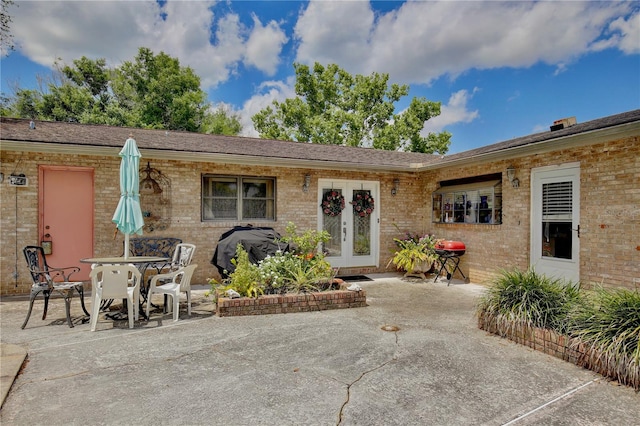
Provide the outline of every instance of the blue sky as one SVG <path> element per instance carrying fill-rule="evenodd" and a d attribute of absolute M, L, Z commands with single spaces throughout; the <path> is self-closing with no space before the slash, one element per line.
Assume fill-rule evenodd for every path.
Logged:
<path fill-rule="evenodd" d="M 213 106 L 226 108 L 240 115 L 246 136 L 256 136 L 250 117 L 273 101 L 293 96 L 293 62 L 336 64 L 353 74 L 388 73 L 392 82 L 411 85 L 409 96 L 396 107 L 400 113 L 415 95 L 442 103 L 442 115 L 426 122 L 424 132 L 447 130 L 453 134 L 450 154 L 549 129 L 554 120 L 574 116 L 581 122 L 640 108 L 640 2 L 548 1 L 527 2 L 479 1 L 188 1 L 18 1 L 10 10 L 16 52 L 1 56 L 1 91 L 9 95 L 17 87 L 35 87 L 39 76 L 48 76 L 56 57 L 69 64 L 82 56 L 106 59 L 112 66 L 133 58 L 141 46 L 179 58 L 182 65 L 192 67 L 199 76 Z"/>

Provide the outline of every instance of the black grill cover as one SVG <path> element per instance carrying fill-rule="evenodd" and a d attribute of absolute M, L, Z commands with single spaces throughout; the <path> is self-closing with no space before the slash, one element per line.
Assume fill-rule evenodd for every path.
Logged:
<path fill-rule="evenodd" d="M 282 236 L 272 228 L 268 227 L 237 226 L 232 229 L 223 233 L 219 240 L 212 259 L 211 263 L 216 266 L 221 276 L 225 279 L 231 272 L 235 271 L 235 267 L 230 261 L 235 257 L 237 244 L 241 244 L 248 253 L 249 259 L 252 263 L 256 264 L 269 255 L 274 255 L 277 250 L 288 251 L 288 244 L 284 243 L 278 243 L 274 241 Z"/>

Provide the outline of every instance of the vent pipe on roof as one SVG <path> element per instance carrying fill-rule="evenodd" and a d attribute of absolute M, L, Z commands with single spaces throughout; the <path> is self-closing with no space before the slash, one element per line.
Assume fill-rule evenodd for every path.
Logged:
<path fill-rule="evenodd" d="M 577 124 L 576 118 L 577 117 L 574 116 L 566 118 L 555 120 L 552 126 L 551 125 L 549 130 L 554 131 L 562 129 L 573 126 L 573 125 Z"/>

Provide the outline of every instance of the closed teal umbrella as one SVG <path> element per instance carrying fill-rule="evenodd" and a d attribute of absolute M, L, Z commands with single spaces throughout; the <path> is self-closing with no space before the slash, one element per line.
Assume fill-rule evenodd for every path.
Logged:
<path fill-rule="evenodd" d="M 136 234 L 142 235 L 142 229 L 144 225 L 144 221 L 141 210 L 139 194 L 139 163 L 141 155 L 135 140 L 131 137 L 127 139 L 123 148 L 118 155 L 121 157 L 120 174 L 120 182 L 121 196 L 112 220 L 125 237 L 124 248 L 124 255 L 126 260 L 129 253 L 129 235 Z"/>

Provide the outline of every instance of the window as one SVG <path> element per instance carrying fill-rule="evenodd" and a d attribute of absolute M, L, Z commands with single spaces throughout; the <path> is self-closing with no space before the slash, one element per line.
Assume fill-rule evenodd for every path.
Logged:
<path fill-rule="evenodd" d="M 502 188 L 500 180 L 487 181 L 456 185 L 443 186 L 432 194 L 432 221 L 438 223 L 463 223 L 486 224 L 500 224 L 502 209 Z"/>
<path fill-rule="evenodd" d="M 572 246 L 573 240 L 572 236 L 573 192 L 573 181 L 542 183 L 542 233 L 543 235 L 542 256 L 568 259 L 572 259 Z"/>
<path fill-rule="evenodd" d="M 213 220 L 275 220 L 275 178 L 244 177 L 230 176 L 204 175 L 202 185 L 202 217 L 204 221 Z"/>

